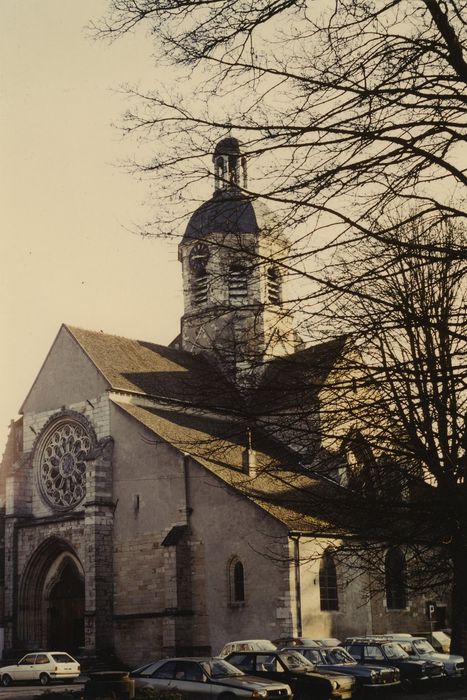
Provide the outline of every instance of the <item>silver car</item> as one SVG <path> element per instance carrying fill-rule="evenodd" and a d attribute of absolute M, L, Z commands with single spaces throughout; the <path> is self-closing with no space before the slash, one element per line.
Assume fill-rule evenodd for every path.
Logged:
<path fill-rule="evenodd" d="M 221 658 L 190 658 L 169 658 L 148 664 L 132 672 L 131 676 L 135 681 L 135 688 L 149 688 L 179 690 L 183 696 L 195 700 L 244 700 L 248 698 L 268 698 L 268 700 L 291 700 L 292 694 L 290 687 L 283 683 L 249 676 Z"/>
<path fill-rule="evenodd" d="M 398 638 L 397 642 L 410 656 L 414 658 L 439 661 L 443 663 L 447 676 L 456 678 L 464 676 L 465 671 L 464 664 L 464 657 L 459 655 L 455 655 L 437 652 L 425 637 L 418 637 L 408 636 L 404 638 Z"/>

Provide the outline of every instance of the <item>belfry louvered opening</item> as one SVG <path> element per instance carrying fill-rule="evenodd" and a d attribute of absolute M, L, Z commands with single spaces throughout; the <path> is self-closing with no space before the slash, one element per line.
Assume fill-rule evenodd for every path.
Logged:
<path fill-rule="evenodd" d="M 235 264 L 230 267 L 228 284 L 229 298 L 230 305 L 241 305 L 247 301 L 248 295 L 248 278 L 246 268 L 239 264 Z"/>
<path fill-rule="evenodd" d="M 267 299 L 268 303 L 278 305 L 281 301 L 281 282 L 280 275 L 274 267 L 270 267 L 267 271 Z"/>
<path fill-rule="evenodd" d="M 207 302 L 208 298 L 208 276 L 205 270 L 198 273 L 194 278 L 192 287 L 193 293 L 193 301 L 195 305 L 200 305 Z"/>

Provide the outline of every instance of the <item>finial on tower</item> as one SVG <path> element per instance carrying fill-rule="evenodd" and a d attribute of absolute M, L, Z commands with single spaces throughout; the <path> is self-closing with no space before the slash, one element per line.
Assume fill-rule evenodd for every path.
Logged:
<path fill-rule="evenodd" d="M 213 156 L 215 181 L 215 191 L 219 191 L 242 187 L 246 188 L 247 182 L 246 157 L 241 153 L 239 141 L 233 137 L 227 137 L 218 142 L 215 148 Z"/>

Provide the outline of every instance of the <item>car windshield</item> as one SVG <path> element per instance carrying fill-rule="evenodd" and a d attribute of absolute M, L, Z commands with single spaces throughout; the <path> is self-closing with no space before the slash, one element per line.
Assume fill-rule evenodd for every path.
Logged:
<path fill-rule="evenodd" d="M 399 644 L 395 643 L 384 644 L 384 650 L 388 659 L 408 658 L 409 656 Z"/>
<path fill-rule="evenodd" d="M 421 639 L 419 640 L 413 640 L 413 646 L 417 652 L 424 654 L 431 654 L 436 653 L 432 645 L 426 640 Z"/>
<path fill-rule="evenodd" d="M 279 657 L 284 664 L 288 669 L 295 669 L 304 667 L 308 670 L 313 670 L 314 668 L 312 663 L 300 653 L 295 651 L 293 652 L 285 652 L 280 654 Z"/>
<path fill-rule="evenodd" d="M 203 668 L 210 677 L 214 678 L 218 678 L 240 676 L 245 674 L 237 668 L 231 664 L 223 660 L 219 659 L 214 659 L 211 661 L 202 663 Z"/>
<path fill-rule="evenodd" d="M 356 663 L 355 659 L 344 649 L 337 648 L 335 649 L 329 649 L 324 651 L 326 658 L 327 662 L 331 664 L 351 664 L 355 665 Z"/>
<path fill-rule="evenodd" d="M 309 647 L 311 648 L 302 649 L 299 654 L 303 655 L 307 659 L 314 664 L 318 664 L 321 663 L 326 662 L 326 659 L 322 657 L 321 649 L 317 648 Z"/>
<path fill-rule="evenodd" d="M 158 661 L 149 663 L 137 668 L 137 669 L 133 670 L 132 675 L 144 675 L 151 676 L 154 671 L 160 666 L 160 662 Z"/>

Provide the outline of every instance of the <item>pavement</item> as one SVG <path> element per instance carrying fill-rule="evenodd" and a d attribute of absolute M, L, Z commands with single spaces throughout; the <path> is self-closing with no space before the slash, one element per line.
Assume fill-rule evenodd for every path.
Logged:
<path fill-rule="evenodd" d="M 407 693 L 401 690 L 397 690 L 390 688 L 383 690 L 378 689 L 374 692 L 370 691 L 364 696 L 365 699 L 377 700 L 467 700 L 467 680 L 460 686 L 447 683 L 438 688 L 434 688 Z M 84 684 L 89 678 L 83 674 L 72 684 L 53 684 L 43 688 L 36 686 L 14 686 L 7 688 L 0 687 L 0 700 L 40 700 L 41 696 L 48 692 L 56 693 L 58 698 L 60 691 L 78 691 L 84 688 Z"/>

